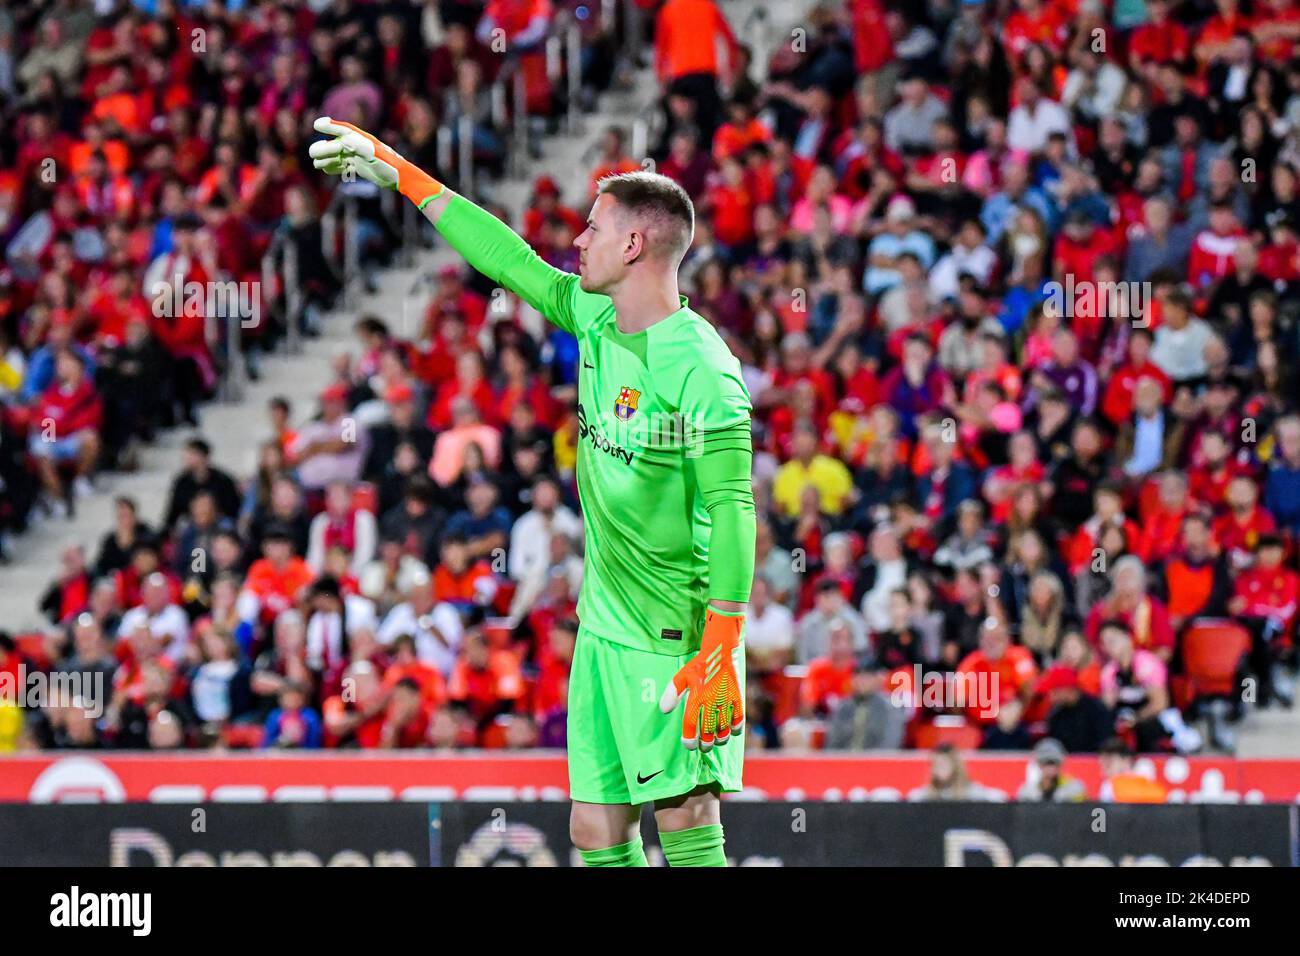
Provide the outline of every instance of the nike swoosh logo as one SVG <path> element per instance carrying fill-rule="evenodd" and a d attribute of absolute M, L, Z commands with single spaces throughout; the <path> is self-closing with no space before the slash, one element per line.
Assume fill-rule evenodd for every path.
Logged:
<path fill-rule="evenodd" d="M 637 778 L 638 784 L 643 785 L 663 772 L 662 768 L 661 770 L 644 777 L 638 772 Z"/>
<path fill-rule="evenodd" d="M 583 367 L 587 369 L 593 369 L 594 371 L 595 366 L 587 363 L 585 359 L 583 361 Z"/>

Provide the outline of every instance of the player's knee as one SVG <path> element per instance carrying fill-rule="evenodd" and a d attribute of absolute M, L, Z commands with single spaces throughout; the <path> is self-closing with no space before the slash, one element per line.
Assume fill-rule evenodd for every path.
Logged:
<path fill-rule="evenodd" d="M 590 812 L 587 808 L 576 805 L 572 809 L 570 819 L 570 838 L 573 845 L 580 850 L 594 850 L 601 849 L 624 842 L 626 837 L 617 833 L 611 833 L 604 816 L 598 812 Z"/>

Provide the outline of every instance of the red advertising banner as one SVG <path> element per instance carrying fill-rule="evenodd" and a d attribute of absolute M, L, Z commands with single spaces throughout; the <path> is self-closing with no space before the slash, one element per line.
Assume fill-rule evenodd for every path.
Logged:
<path fill-rule="evenodd" d="M 358 752 L 318 754 L 108 754 L 98 752 L 0 756 L 0 802 L 98 802 L 145 801 L 169 803 L 291 801 L 566 800 L 567 774 L 563 752 L 477 752 L 451 754 Z M 747 790 L 732 799 L 900 801 L 927 781 L 927 755 L 771 755 L 747 754 L 745 773 Z M 1140 760 L 1139 767 L 1168 786 L 1171 802 L 1300 803 L 1300 760 L 1160 757 Z M 966 760 L 970 779 L 1013 798 L 1032 770 L 1027 756 L 971 756 Z M 1095 757 L 1070 757 L 1064 770 L 1081 780 L 1095 798 L 1102 778 Z"/>

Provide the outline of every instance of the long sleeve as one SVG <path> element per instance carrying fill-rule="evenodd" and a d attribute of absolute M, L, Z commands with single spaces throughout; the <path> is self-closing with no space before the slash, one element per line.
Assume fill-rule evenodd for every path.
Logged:
<path fill-rule="evenodd" d="M 709 600 L 748 602 L 754 575 L 756 520 L 751 477 L 752 441 L 750 423 L 746 421 L 732 426 L 707 433 L 701 437 L 701 452 L 694 465 L 695 480 L 712 522 L 709 546 Z"/>
<path fill-rule="evenodd" d="M 455 195 L 437 220 L 436 227 L 448 242 L 472 267 L 517 295 L 555 324 L 572 334 L 576 334 L 574 300 L 579 277 L 554 268 L 541 259 L 528 244 L 504 222 L 463 196 Z"/>

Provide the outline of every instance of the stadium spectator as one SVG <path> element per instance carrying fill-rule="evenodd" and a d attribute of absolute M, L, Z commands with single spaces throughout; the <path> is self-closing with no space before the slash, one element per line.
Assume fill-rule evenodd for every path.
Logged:
<path fill-rule="evenodd" d="M 861 751 L 878 750 L 896 750 L 902 746 L 909 713 L 887 690 L 886 676 L 888 671 L 884 666 L 869 665 L 855 670 L 850 683 L 851 695 L 840 701 L 830 715 L 824 749 Z"/>
<path fill-rule="evenodd" d="M 1066 754 L 1066 750 L 1059 741 L 1050 736 L 1038 742 L 1033 748 L 1031 768 L 1026 780 L 1016 795 L 1017 801 L 1034 802 L 1079 802 L 1087 799 L 1087 791 L 1081 781 L 1064 773 L 1062 769 Z"/>
<path fill-rule="evenodd" d="M 1020 0 L 1005 12 L 974 2 L 918 14 L 852 2 L 816 10 L 805 51 L 741 49 L 717 4 L 674 0 L 651 17 L 664 123 L 648 155 L 696 199 L 696 238 L 681 274 L 683 295 L 726 337 L 754 401 L 757 579 L 750 616 L 751 731 L 769 745 L 809 746 L 875 707 L 869 670 L 855 666 L 841 710 L 787 732 L 763 674 L 789 684 L 847 628 L 852 654 L 948 674 L 979 655 L 987 617 L 997 619 L 1003 656 L 1046 672 L 1023 685 L 1024 719 L 1006 707 L 1000 743 L 1048 728 L 1073 750 L 1098 746 L 1094 697 L 1123 674 L 1102 636 L 1116 619 L 1130 629 L 1141 694 L 1172 701 L 1187 626 L 1226 609 L 1256 637 L 1247 669 L 1280 701 L 1290 685 L 1300 454 L 1294 308 L 1299 131 L 1282 6 L 1256 5 L 1247 41 L 1241 11 L 1149 1 L 1147 12 Z M 585 427 L 575 406 L 578 343 L 459 265 L 439 268 L 408 329 L 363 315 L 311 422 L 283 401 L 254 418 L 257 467 L 231 478 L 198 439 L 187 447 L 164 514 L 143 517 L 123 503 L 92 561 L 72 552 L 41 599 L 57 660 L 69 660 L 84 612 L 101 628 L 129 725 L 86 726 L 57 704 L 37 741 L 162 747 L 214 745 L 218 725 L 235 745 L 255 746 L 288 681 L 288 711 L 321 712 L 324 745 L 562 743 L 568 625 L 581 576 L 575 452 Z M 408 237 L 364 183 L 344 184 L 337 198 L 304 160 L 312 116 L 331 109 L 365 122 L 448 183 L 438 144 L 470 120 L 475 171 L 490 179 L 507 155 L 491 84 L 523 74 L 530 138 L 570 104 L 546 73 L 545 43 L 557 20 L 543 3 L 434 4 L 417 20 L 351 3 L 288 9 L 119 6 L 54 18 L 15 13 L 9 53 L 17 68 L 0 101 L 13 141 L 0 152 L 0 213 L 7 269 L 0 279 L 0 519 L 5 554 L 22 552 L 16 536 L 99 471 L 150 464 L 141 451 L 177 422 L 192 421 L 235 363 L 223 317 L 184 309 L 187 285 L 258 279 L 267 249 L 298 253 L 299 332 L 317 335 L 340 284 L 322 222 L 353 202 L 363 260 L 373 269 Z M 593 168 L 537 178 L 519 230 L 547 261 L 570 271 L 588 185 L 607 172 L 638 167 L 624 121 L 600 127 Z M 511 654 L 522 686 L 508 721 L 484 691 L 477 722 L 428 691 L 482 651 L 461 636 L 496 617 L 488 655 Z M 233 731 L 219 692 L 206 731 L 186 691 L 208 643 L 213 675 L 230 669 L 213 633 L 229 636 L 254 701 Z M 581 24 L 583 85 L 610 83 L 627 24 Z M 272 289 L 260 327 L 239 336 L 247 371 L 288 332 L 287 289 Z M 36 446 L 43 420 L 73 398 L 99 417 L 70 448 Z M 1171 716 L 1140 743 L 1178 748 Z M 361 704 L 337 699 L 346 672 L 366 690 Z M 1084 308 L 1091 296 L 1135 307 L 1131 315 Z M 176 41 L 194 26 L 208 29 L 206 53 Z M 907 716 L 920 725 L 953 708 L 921 706 Z M 496 27 L 511 39 L 505 58 L 489 47 Z M 466 683 L 490 686 L 490 665 Z"/>
<path fill-rule="evenodd" d="M 930 754 L 930 772 L 927 784 L 908 793 L 907 798 L 911 802 L 958 801 L 991 801 L 999 798 L 999 792 L 970 779 L 960 752 L 950 744 L 942 744 Z"/>

